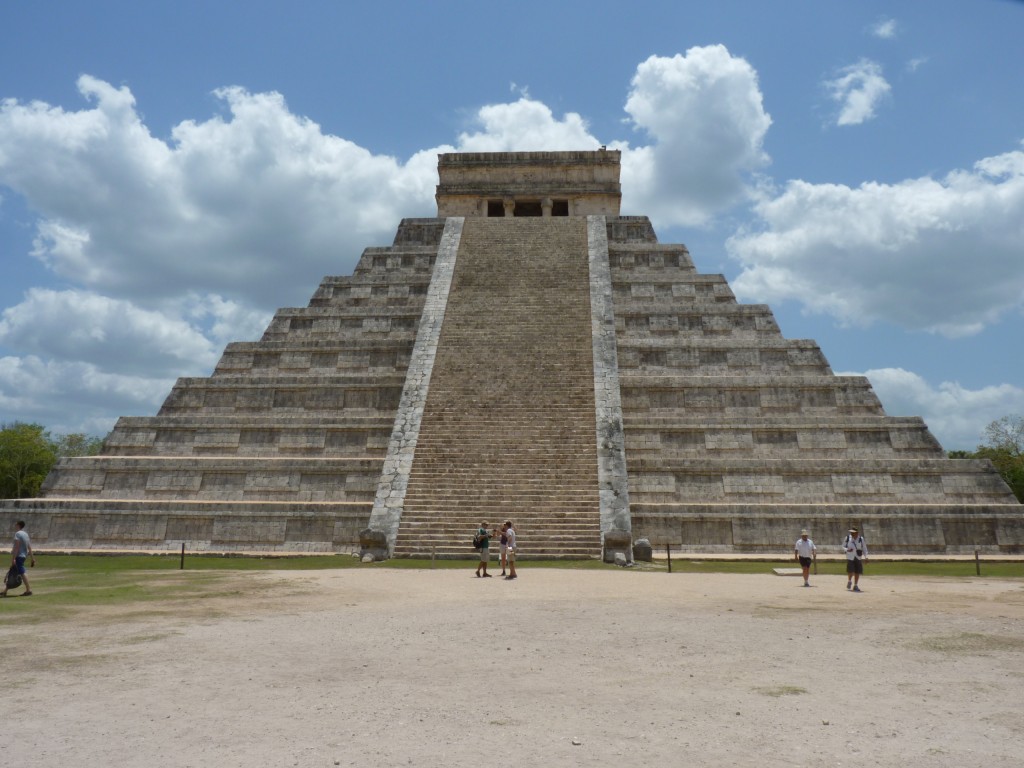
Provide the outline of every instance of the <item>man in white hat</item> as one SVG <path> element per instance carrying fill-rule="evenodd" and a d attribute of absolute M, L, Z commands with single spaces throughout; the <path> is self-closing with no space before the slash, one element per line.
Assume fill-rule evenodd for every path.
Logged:
<path fill-rule="evenodd" d="M 859 580 L 863 572 L 863 561 L 867 559 L 867 547 L 863 536 L 859 533 L 857 528 L 851 528 L 844 540 L 843 546 L 847 559 L 847 589 L 860 593 Z"/>
<path fill-rule="evenodd" d="M 800 561 L 804 583 L 803 587 L 809 587 L 809 573 L 813 558 L 816 559 L 816 547 L 813 541 L 809 537 L 809 533 L 807 529 L 802 530 L 800 538 L 796 541 L 794 558 Z"/>

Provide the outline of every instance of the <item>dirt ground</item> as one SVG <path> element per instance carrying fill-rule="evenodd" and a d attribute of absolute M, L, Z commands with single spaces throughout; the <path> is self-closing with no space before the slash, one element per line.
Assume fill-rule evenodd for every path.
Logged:
<path fill-rule="evenodd" d="M 846 591 L 843 576 L 821 576 L 804 589 L 799 578 L 773 575 L 705 575 L 522 568 L 518 581 L 474 578 L 471 565 L 465 570 L 361 570 L 237 573 L 217 578 L 216 589 L 192 598 L 186 574 L 177 600 L 116 609 L 91 609 L 44 623 L 0 614 L 0 634 L 9 691 L 4 754 L 9 764 L 29 766 L 557 766 L 643 764 L 655 766 L 1021 766 L 1024 746 L 1024 581 L 865 576 L 861 595 Z"/>

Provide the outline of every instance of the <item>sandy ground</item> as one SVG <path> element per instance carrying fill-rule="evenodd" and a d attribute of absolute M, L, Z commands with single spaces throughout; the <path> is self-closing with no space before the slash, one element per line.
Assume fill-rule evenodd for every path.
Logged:
<path fill-rule="evenodd" d="M 1021 766 L 1024 756 L 1024 581 L 865 576 L 862 594 L 847 593 L 842 576 L 821 576 L 806 590 L 796 577 L 522 569 L 519 580 L 478 579 L 468 570 L 405 571 L 388 569 L 231 574 L 191 597 L 189 580 L 210 576 L 181 574 L 181 598 L 169 605 L 141 603 L 130 609 L 93 609 L 44 623 L 0 615 L 0 629 L 9 691 L 4 754 L 10 765 L 39 766 L 556 766 L 642 764 L 670 766 Z"/>

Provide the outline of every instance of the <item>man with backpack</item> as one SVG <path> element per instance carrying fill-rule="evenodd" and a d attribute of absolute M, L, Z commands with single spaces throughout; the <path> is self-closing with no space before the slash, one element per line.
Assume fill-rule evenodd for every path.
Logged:
<path fill-rule="evenodd" d="M 30 540 L 25 528 L 25 521 L 17 521 L 12 552 L 11 569 L 16 571 L 20 576 L 25 588 L 23 596 L 28 596 L 32 594 L 25 567 L 26 559 L 30 559 L 32 567 L 36 564 Z M 0 597 L 6 597 L 8 590 L 7 582 L 5 578 L 4 588 L 0 593 Z"/>
<path fill-rule="evenodd" d="M 493 577 L 487 571 L 489 559 L 489 543 L 491 535 L 487 528 L 488 524 L 485 520 L 481 524 L 474 538 L 473 542 L 479 553 L 479 561 L 476 571 L 476 577 Z"/>
<path fill-rule="evenodd" d="M 856 592 L 861 592 L 858 581 L 863 573 L 863 561 L 867 559 L 867 550 L 864 537 L 860 535 L 857 528 L 851 528 L 843 543 L 843 547 L 847 558 L 847 589 Z"/>

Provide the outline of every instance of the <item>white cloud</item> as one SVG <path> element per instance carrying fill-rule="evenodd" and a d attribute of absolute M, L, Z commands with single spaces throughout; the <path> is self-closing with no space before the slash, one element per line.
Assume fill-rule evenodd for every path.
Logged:
<path fill-rule="evenodd" d="M 875 117 L 875 111 L 881 100 L 889 95 L 891 88 L 883 76 L 881 65 L 863 58 L 862 60 L 841 70 L 835 79 L 826 81 L 825 85 L 832 99 L 839 104 L 839 111 L 835 121 L 838 126 L 861 124 Z"/>
<path fill-rule="evenodd" d="M 56 291 L 44 289 L 31 289 L 22 303 L 4 310 L 0 318 L 0 343 L 13 348 L 28 349 L 41 356 L 71 362 L 87 362 L 100 366 L 108 372 L 137 375 L 197 374 L 215 363 L 219 353 L 199 329 L 178 318 L 154 311 L 141 309 L 129 302 L 80 291 Z"/>
<path fill-rule="evenodd" d="M 41 423 L 54 433 L 80 432 L 102 435 L 109 431 L 119 415 L 153 415 L 174 384 L 174 378 L 153 378 L 109 373 L 90 363 L 44 360 L 31 355 L 24 357 L 0 357 L 0 414 L 11 414 L 0 419 L 3 423 L 17 421 Z"/>
<path fill-rule="evenodd" d="M 267 306 L 270 302 L 302 300 L 308 283 L 326 274 L 349 271 L 362 247 L 387 240 L 402 215 L 429 215 L 436 173 L 419 165 L 404 167 L 391 157 L 376 156 L 346 140 L 323 134 L 315 123 L 290 113 L 280 94 L 251 94 L 237 87 L 216 92 L 231 114 L 202 122 L 186 121 L 173 128 L 170 145 L 152 136 L 139 117 L 131 92 L 83 75 L 78 88 L 95 106 L 72 113 L 40 103 L 24 105 L 8 100 L 0 108 L 0 181 L 23 195 L 40 217 L 35 254 L 60 277 L 84 288 L 147 305 L 196 290 Z"/>
<path fill-rule="evenodd" d="M 908 72 L 913 73 L 923 66 L 929 61 L 929 57 L 925 56 L 920 57 L 916 57 L 908 61 L 905 68 Z"/>
<path fill-rule="evenodd" d="M 871 369 L 863 374 L 841 374 L 841 375 L 866 375 L 890 416 L 921 416 L 946 450 L 974 450 L 984 439 L 984 428 L 993 421 L 1008 414 L 1024 412 L 1024 388 L 1008 384 L 989 386 L 974 390 L 967 389 L 955 382 L 944 382 L 934 387 L 917 374 L 899 368 Z"/>
<path fill-rule="evenodd" d="M 597 149 L 600 142 L 590 134 L 585 120 L 576 113 L 568 113 L 559 121 L 547 106 L 524 95 L 517 102 L 482 106 L 476 113 L 475 122 L 479 128 L 476 132 L 459 134 L 457 151 L 474 152 L 543 151 L 558 151 L 588 149 Z"/>
<path fill-rule="evenodd" d="M 756 72 L 746 60 L 731 55 L 723 45 L 690 48 L 685 55 L 666 57 L 652 56 L 637 67 L 625 108 L 633 125 L 653 140 L 648 146 L 624 150 L 622 180 L 624 201 L 634 210 L 651 216 L 656 225 L 704 225 L 715 215 L 750 197 L 750 175 L 769 163 L 762 144 L 772 119 L 764 110 Z"/>
<path fill-rule="evenodd" d="M 871 34 L 881 39 L 891 39 L 896 36 L 898 27 L 897 23 L 894 19 L 882 18 L 871 28 Z"/>
<path fill-rule="evenodd" d="M 951 172 L 944 179 L 918 178 L 895 184 L 866 183 L 858 187 L 792 181 L 775 197 L 766 197 L 755 206 L 762 230 L 737 234 L 726 243 L 730 254 L 742 263 L 742 273 L 731 283 L 737 294 L 749 300 L 773 302 L 795 299 L 811 311 L 830 314 L 845 325 L 865 325 L 884 320 L 910 330 L 926 330 L 952 337 L 974 334 L 1007 313 L 1024 305 L 1024 152 L 1016 151 L 981 160 L 971 170 Z"/>

